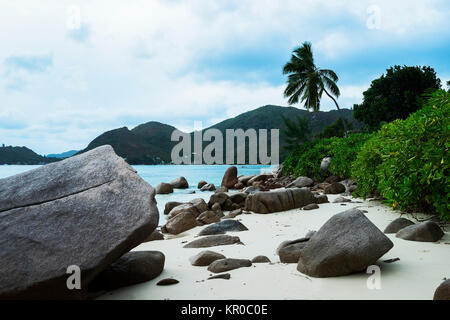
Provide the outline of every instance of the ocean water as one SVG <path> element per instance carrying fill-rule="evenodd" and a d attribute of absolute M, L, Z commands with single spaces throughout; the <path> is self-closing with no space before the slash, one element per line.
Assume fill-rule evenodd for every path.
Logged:
<path fill-rule="evenodd" d="M 220 186 L 223 175 L 230 165 L 137 165 L 133 166 L 141 177 L 147 182 L 154 187 L 161 182 L 169 182 L 177 177 L 184 176 L 189 184 L 189 189 L 174 189 L 174 193 L 165 195 L 156 195 L 157 204 L 160 215 L 160 220 L 159 225 L 163 225 L 166 221 L 166 217 L 163 213 L 165 204 L 169 201 L 187 202 L 195 198 L 202 198 L 208 201 L 210 196 L 213 192 L 202 192 L 197 189 L 197 185 L 199 181 L 204 180 L 210 183 L 214 183 L 216 187 Z M 40 167 L 37 165 L 0 165 L 0 179 L 4 178 L 30 170 Z M 238 169 L 238 175 L 249 175 L 272 171 L 275 166 L 263 165 L 235 165 Z"/>

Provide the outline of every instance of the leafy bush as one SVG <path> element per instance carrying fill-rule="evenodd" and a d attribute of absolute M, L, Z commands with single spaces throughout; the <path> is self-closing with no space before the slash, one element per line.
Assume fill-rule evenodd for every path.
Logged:
<path fill-rule="evenodd" d="M 448 201 L 450 197 L 449 156 L 448 150 L 450 146 L 450 94 L 441 89 L 434 93 L 423 108 L 404 120 L 397 120 L 382 127 L 375 136 L 364 145 L 352 166 L 353 177 L 358 181 L 357 195 L 366 196 L 377 189 L 385 199 L 386 203 L 402 210 L 420 210 L 439 213 L 442 219 L 450 220 L 450 205 Z"/>
<path fill-rule="evenodd" d="M 335 137 L 327 139 L 321 139 L 306 143 L 292 152 L 287 158 L 283 164 L 283 171 L 287 174 L 293 174 L 296 176 L 307 176 L 312 178 L 317 181 L 323 180 L 326 176 L 320 169 L 320 165 L 323 158 L 328 156 L 333 157 L 329 169 L 330 173 L 345 178 L 350 177 L 351 173 L 351 164 L 356 158 L 358 152 L 362 146 L 371 136 L 370 134 L 363 134 L 359 133 L 349 135 L 348 138 L 339 138 Z"/>
<path fill-rule="evenodd" d="M 385 123 L 393 121 L 397 119 L 404 119 L 421 108 L 424 102 L 423 93 L 429 90 L 432 92 L 441 87 L 440 79 L 436 75 L 434 69 L 430 67 L 408 66 L 395 66 L 386 70 L 386 74 L 372 81 L 370 88 L 363 93 L 364 98 L 362 104 L 354 105 L 354 117 L 363 122 L 372 130 L 378 130 L 383 122 Z"/>

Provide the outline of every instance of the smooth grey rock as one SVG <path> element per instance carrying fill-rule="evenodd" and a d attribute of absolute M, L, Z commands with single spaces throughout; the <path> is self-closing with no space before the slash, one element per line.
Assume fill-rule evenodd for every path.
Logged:
<path fill-rule="evenodd" d="M 305 242 L 299 242 L 290 244 L 280 249 L 278 253 L 279 254 L 280 262 L 285 263 L 298 263 L 300 255 L 300 251 L 306 246 L 307 242 L 308 241 L 303 241 Z"/>
<path fill-rule="evenodd" d="M 313 204 L 309 204 L 303 207 L 302 209 L 305 210 L 310 210 L 319 209 L 319 206 L 315 203 L 311 203 Z"/>
<path fill-rule="evenodd" d="M 221 219 L 232 219 L 241 214 L 242 214 L 242 209 L 240 208 L 235 210 L 234 210 L 230 212 L 225 216 Z"/>
<path fill-rule="evenodd" d="M 229 280 L 231 277 L 232 276 L 228 273 L 223 273 L 225 274 L 221 274 L 209 277 L 207 280 L 218 279 L 222 279 Z"/>
<path fill-rule="evenodd" d="M 428 221 L 417 224 L 411 225 L 407 227 L 403 228 L 396 233 L 396 237 L 406 240 L 414 241 L 427 242 L 435 242 L 439 240 L 443 237 L 444 233 L 440 227 L 435 223 L 431 221 Z"/>
<path fill-rule="evenodd" d="M 204 250 L 193 256 L 189 258 L 191 265 L 196 266 L 206 266 L 210 265 L 213 261 L 226 258 L 224 255 L 213 251 L 208 250 Z"/>
<path fill-rule="evenodd" d="M 324 157 L 321 162 L 320 167 L 320 168 L 323 172 L 327 172 L 330 164 L 331 162 L 331 157 Z"/>
<path fill-rule="evenodd" d="M 351 202 L 351 199 L 346 198 L 341 196 L 337 197 L 333 202 L 334 203 L 346 203 Z"/>
<path fill-rule="evenodd" d="M 316 200 L 313 193 L 307 188 L 294 188 L 290 189 L 283 189 L 267 192 L 257 192 L 257 193 L 248 195 L 245 204 L 245 210 L 257 213 L 269 213 L 283 211 L 302 207 L 315 202 Z"/>
<path fill-rule="evenodd" d="M 308 232 L 307 236 L 305 236 L 305 237 L 293 240 L 290 240 L 284 241 L 278 246 L 276 250 L 276 254 L 279 255 L 280 250 L 285 247 L 293 244 L 307 242 L 305 241 L 309 241 L 310 237 L 308 237 L 308 235 L 312 233 Z"/>
<path fill-rule="evenodd" d="M 193 209 L 195 207 L 191 205 L 190 207 L 178 214 L 170 218 L 163 227 L 167 232 L 175 235 L 193 228 L 199 225 L 197 218 L 199 215 L 197 211 Z"/>
<path fill-rule="evenodd" d="M 199 216 L 202 212 L 204 212 L 208 210 L 208 206 L 204 200 L 200 198 L 196 198 L 186 203 L 184 203 L 175 207 L 169 212 L 168 217 L 170 219 L 179 214 L 186 211 L 192 211 L 192 212 L 195 217 Z"/>
<path fill-rule="evenodd" d="M 248 181 L 254 177 L 256 176 L 254 175 L 245 175 L 247 176 L 242 176 L 238 177 L 238 181 L 244 184 L 245 185 L 247 185 Z"/>
<path fill-rule="evenodd" d="M 101 272 L 92 282 L 89 286 L 89 291 L 96 291 L 105 290 L 110 291 L 119 288 L 145 282 L 153 279 L 160 275 L 164 268 L 165 258 L 164 254 L 158 251 L 135 251 L 133 252 L 128 252 Z"/>
<path fill-rule="evenodd" d="M 269 263 L 271 262 L 269 258 L 268 257 L 263 255 L 260 255 L 255 257 L 250 261 L 253 263 Z"/>
<path fill-rule="evenodd" d="M 433 300 L 450 300 L 450 279 L 448 279 L 439 285 L 434 294 Z"/>
<path fill-rule="evenodd" d="M 374 264 L 381 257 L 393 247 L 393 242 L 373 224 L 360 210 L 355 209 L 351 209 L 335 215 L 328 220 L 310 239 L 300 253 L 297 270 L 307 275 L 315 277 L 331 277 L 344 275 L 365 270 L 370 265 Z"/>
<path fill-rule="evenodd" d="M 248 230 L 241 222 L 234 220 L 222 220 L 206 227 L 199 233 L 199 236 L 210 235 L 223 234 L 227 232 L 228 231 L 244 231 Z"/>
<path fill-rule="evenodd" d="M 217 193 L 222 192 L 228 192 L 228 188 L 224 186 L 221 186 L 217 188 L 215 192 Z"/>
<path fill-rule="evenodd" d="M 215 191 L 216 189 L 215 185 L 211 183 L 208 183 L 204 185 L 200 188 L 200 191 Z"/>
<path fill-rule="evenodd" d="M 273 178 L 273 174 L 271 173 L 262 173 L 257 175 L 256 175 L 247 181 L 247 185 L 249 186 L 256 182 L 263 181 L 261 182 L 265 181 L 270 178 Z"/>
<path fill-rule="evenodd" d="M 296 188 L 308 187 L 312 186 L 314 183 L 314 181 L 310 178 L 302 176 L 300 176 L 286 186 L 286 188 L 293 188 L 298 187 Z"/>
<path fill-rule="evenodd" d="M 160 280 L 157 284 L 158 286 L 162 286 L 173 285 L 179 283 L 179 281 L 175 279 L 171 278 L 168 278 Z"/>
<path fill-rule="evenodd" d="M 209 224 L 217 222 L 219 222 L 222 217 L 224 216 L 222 212 L 220 211 L 211 211 L 209 210 L 202 213 L 197 217 L 197 221 L 198 221 L 204 224 Z"/>
<path fill-rule="evenodd" d="M 171 181 L 170 184 L 171 184 L 173 188 L 184 189 L 189 188 L 189 185 L 187 181 L 184 177 L 180 177 Z"/>
<path fill-rule="evenodd" d="M 207 270 L 214 273 L 219 273 L 228 271 L 236 269 L 243 267 L 249 267 L 253 264 L 252 263 L 251 261 L 247 259 L 241 259 L 227 258 L 223 259 L 217 260 L 213 262 L 208 266 Z"/>
<path fill-rule="evenodd" d="M 143 242 L 158 224 L 159 215 L 155 199 L 155 190 L 139 176 L 133 168 L 115 154 L 111 146 L 103 146 L 79 155 L 4 179 L 0 180 L 0 298 L 35 299 L 57 299 L 86 298 L 86 289 L 93 278 L 108 266 L 134 247 Z M 82 290 L 67 290 L 67 268 L 70 264 L 80 266 L 82 272 L 81 283 Z"/>
<path fill-rule="evenodd" d="M 241 243 L 240 238 L 235 236 L 225 235 L 211 235 L 209 236 L 202 237 L 200 238 L 192 241 L 186 244 L 183 248 L 202 248 L 216 246 L 226 245 L 230 245 L 238 243 Z"/>
<path fill-rule="evenodd" d="M 414 221 L 413 223 L 411 220 L 403 218 L 398 218 L 393 221 L 385 228 L 384 233 L 390 234 L 391 233 L 396 233 L 400 230 L 411 225 L 414 225 Z"/>
<path fill-rule="evenodd" d="M 328 197 L 325 195 L 315 195 L 315 203 L 320 204 L 324 203 L 328 203 L 329 201 L 328 202 Z"/>
<path fill-rule="evenodd" d="M 173 193 L 173 188 L 171 184 L 162 182 L 163 183 L 158 184 L 156 188 L 156 194 L 168 194 Z"/>
<path fill-rule="evenodd" d="M 331 184 L 324 189 L 324 193 L 327 194 L 337 194 L 344 193 L 346 190 L 344 185 L 338 182 L 336 182 Z"/>
<path fill-rule="evenodd" d="M 243 192 L 244 192 L 248 194 L 253 194 L 259 191 L 259 188 L 258 188 L 254 186 L 249 186 L 245 188 L 244 187 Z"/>

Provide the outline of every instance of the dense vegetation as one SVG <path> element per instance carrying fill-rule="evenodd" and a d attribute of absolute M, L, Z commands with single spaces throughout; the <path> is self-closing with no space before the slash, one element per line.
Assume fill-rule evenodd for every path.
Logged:
<path fill-rule="evenodd" d="M 311 141 L 292 151 L 283 164 L 283 171 L 287 174 L 293 174 L 297 176 L 308 176 L 319 181 L 323 180 L 326 176 L 320 169 L 321 160 L 327 156 L 333 157 L 329 169 L 330 174 L 345 178 L 352 177 L 356 179 L 358 187 L 354 195 L 365 197 L 378 191 L 384 199 L 386 203 L 401 210 L 418 210 L 434 213 L 439 213 L 442 219 L 450 220 L 450 205 L 448 201 L 450 197 L 450 158 L 448 153 L 450 145 L 450 93 L 443 90 L 438 90 L 431 95 L 422 109 L 412 114 L 405 120 L 398 119 L 384 126 L 376 133 L 371 134 L 363 133 L 350 134 L 347 138 L 340 138 L 336 137 Z"/>
<path fill-rule="evenodd" d="M 424 98 L 422 94 L 428 91 L 434 91 L 440 88 L 440 79 L 436 78 L 436 73 L 433 68 L 429 67 L 407 66 L 395 66 L 386 70 L 386 74 L 377 79 L 373 80 L 368 90 L 363 93 L 363 100 L 362 104 L 354 105 L 354 114 L 355 118 L 363 122 L 372 130 L 376 130 L 380 128 L 383 123 L 387 123 L 399 119 L 405 119 L 410 114 L 420 109 L 424 102 Z"/>
<path fill-rule="evenodd" d="M 293 174 L 296 176 L 307 176 L 319 181 L 325 178 L 326 174 L 320 170 L 320 166 L 321 160 L 325 157 L 333 157 L 329 170 L 332 175 L 336 175 L 342 178 L 350 177 L 351 173 L 351 164 L 356 158 L 357 154 L 363 145 L 371 136 L 371 134 L 363 133 L 354 133 L 345 138 L 334 137 L 326 139 L 318 139 L 314 141 L 308 142 L 293 151 L 287 158 L 283 164 L 283 172 L 286 174 Z"/>
<path fill-rule="evenodd" d="M 377 189 L 388 204 L 403 210 L 420 210 L 439 213 L 443 219 L 450 219 L 450 179 L 449 175 L 450 167 L 449 149 L 450 145 L 450 93 L 440 90 L 435 92 L 423 108 L 409 117 L 405 120 L 397 120 L 383 126 L 374 137 L 364 145 L 353 165 L 353 176 L 358 180 L 358 188 L 355 194 L 366 197 Z"/>
<path fill-rule="evenodd" d="M 9 165 L 15 164 L 32 165 L 44 164 L 52 162 L 58 161 L 59 159 L 48 157 L 44 157 L 37 154 L 33 151 L 25 147 L 3 146 L 5 147 L 0 147 L 0 165 L 8 164 Z"/>

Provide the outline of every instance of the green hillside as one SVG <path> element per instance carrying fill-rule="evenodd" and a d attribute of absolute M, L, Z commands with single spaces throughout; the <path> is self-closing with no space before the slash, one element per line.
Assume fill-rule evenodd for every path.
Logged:
<path fill-rule="evenodd" d="M 46 157 L 37 154 L 30 149 L 23 147 L 4 146 L 0 148 L 0 165 L 8 164 L 9 165 L 35 165 L 44 164 L 57 161 L 60 159 Z"/>

